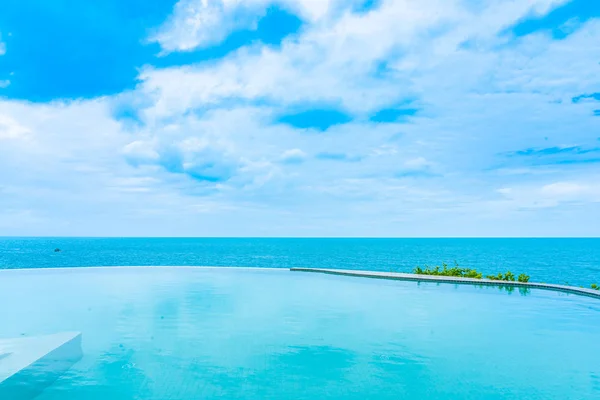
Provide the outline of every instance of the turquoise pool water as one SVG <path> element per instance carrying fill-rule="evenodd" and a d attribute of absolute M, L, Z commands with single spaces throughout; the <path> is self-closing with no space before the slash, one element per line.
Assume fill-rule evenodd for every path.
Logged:
<path fill-rule="evenodd" d="M 509 292 L 496 288 L 390 281 L 262 269 L 126 268 L 99 269 L 95 268 L 0 271 L 0 339 L 80 330 L 83 338 L 83 358 L 41 394 L 38 400 L 105 399 L 469 399 L 590 400 L 600 398 L 600 300 L 539 290 Z"/>

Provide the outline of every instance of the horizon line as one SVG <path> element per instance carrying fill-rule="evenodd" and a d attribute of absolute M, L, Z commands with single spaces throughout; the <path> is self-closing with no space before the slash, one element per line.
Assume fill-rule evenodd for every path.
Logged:
<path fill-rule="evenodd" d="M 90 239 L 400 239 L 404 240 L 409 239 L 600 239 L 600 236 L 137 236 L 133 235 L 121 236 L 82 235 L 84 236 L 70 235 L 17 235 L 13 236 L 9 235 L 0 235 L 0 239 L 32 239 L 41 238 L 54 239 L 67 239 L 71 238 Z"/>

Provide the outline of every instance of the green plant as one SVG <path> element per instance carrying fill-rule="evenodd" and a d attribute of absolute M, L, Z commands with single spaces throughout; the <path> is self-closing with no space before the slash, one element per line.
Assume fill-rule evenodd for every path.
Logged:
<path fill-rule="evenodd" d="M 490 275 L 486 276 L 487 279 L 492 280 L 496 280 L 500 281 L 503 280 L 503 275 L 504 274 L 500 273 L 497 275 Z"/>
<path fill-rule="evenodd" d="M 436 266 L 433 268 L 426 265 L 425 268 L 417 267 L 413 270 L 414 274 L 426 275 L 459 277 L 480 279 L 484 276 L 479 272 L 473 269 L 461 268 L 456 261 L 454 267 L 449 268 L 447 263 L 442 263 L 442 267 Z"/>
<path fill-rule="evenodd" d="M 510 281 L 514 282 L 515 280 L 515 276 L 512 272 L 508 271 L 505 274 L 499 273 L 496 275 L 489 275 L 485 277 L 490 280 L 503 281 Z M 529 277 L 525 274 L 521 274 L 520 277 L 526 277 L 528 282 Z"/>
<path fill-rule="evenodd" d="M 592 283 L 591 288 L 595 290 L 600 290 L 600 286 L 597 284 L 593 284 Z"/>
<path fill-rule="evenodd" d="M 475 269 L 461 268 L 456 261 L 453 267 L 449 267 L 448 264 L 444 263 L 440 266 L 431 267 L 426 265 L 423 268 L 418 266 L 412 270 L 414 274 L 422 275 L 443 276 L 457 277 L 479 279 L 483 279 L 483 274 Z M 517 278 L 511 271 L 507 271 L 505 274 L 499 273 L 496 275 L 487 275 L 486 278 L 490 280 L 512 282 L 516 281 L 524 283 L 529 282 L 530 276 L 525 274 L 520 274 Z"/>

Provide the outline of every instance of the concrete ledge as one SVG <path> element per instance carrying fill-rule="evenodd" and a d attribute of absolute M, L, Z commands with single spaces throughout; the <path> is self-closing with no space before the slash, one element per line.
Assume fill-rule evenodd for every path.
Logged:
<path fill-rule="evenodd" d="M 0 395 L 0 399 L 23 400 L 30 400 L 38 395 L 71 367 L 76 362 L 82 358 L 81 334 L 77 332 L 67 332 L 52 335 L 33 337 L 26 337 L 0 340 Z"/>
<path fill-rule="evenodd" d="M 463 278 L 457 277 L 447 277 L 401 273 L 349 270 L 326 269 L 312 268 L 291 268 L 290 271 L 297 272 L 308 272 L 347 276 L 369 278 L 408 281 L 461 284 L 495 286 L 523 288 L 531 288 L 563 292 L 600 299 L 600 291 L 589 289 L 561 285 L 537 283 L 528 283 L 504 281 L 499 281 L 484 279 Z"/>

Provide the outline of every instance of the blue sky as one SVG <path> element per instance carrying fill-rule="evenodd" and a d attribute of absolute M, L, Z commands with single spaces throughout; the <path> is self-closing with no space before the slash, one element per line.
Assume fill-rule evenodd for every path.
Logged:
<path fill-rule="evenodd" d="M 600 3 L 592 0 L 377 0 L 191 0 L 123 1 L 7 0 L 0 7 L 0 235 L 169 236 L 600 236 L 600 182 Z"/>

